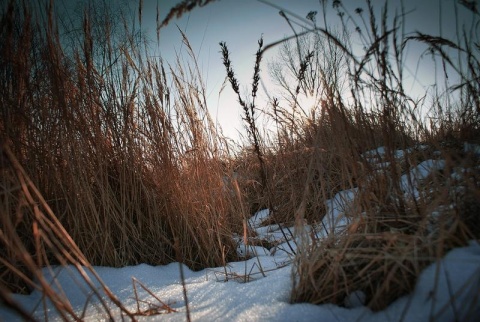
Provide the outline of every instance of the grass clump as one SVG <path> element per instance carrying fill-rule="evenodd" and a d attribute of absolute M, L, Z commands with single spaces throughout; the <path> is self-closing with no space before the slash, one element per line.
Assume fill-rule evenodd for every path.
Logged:
<path fill-rule="evenodd" d="M 316 19 L 316 12 L 310 12 L 305 19 L 288 12 L 280 11 L 296 36 L 265 46 L 266 50 L 281 43 L 280 59 L 272 65 L 272 75 L 283 91 L 287 107 L 274 97 L 271 103 L 272 109 L 264 113 L 274 121 L 275 129 L 270 136 L 264 136 L 264 167 L 267 189 L 255 184 L 246 191 L 251 204 L 272 207 L 274 223 L 295 224 L 299 229 L 307 223 L 320 228 L 323 236 L 307 235 L 297 254 L 293 275 L 292 302 L 331 303 L 342 305 L 349 295 L 360 290 L 366 295 L 365 302 L 372 310 L 381 310 L 401 296 L 411 292 L 420 273 L 425 267 L 442 257 L 450 250 L 480 236 L 474 213 L 478 206 L 479 187 L 478 174 L 479 155 L 475 144 L 479 142 L 478 129 L 479 111 L 477 101 L 478 50 L 473 48 L 469 39 L 475 27 L 459 36 L 456 43 L 445 38 L 421 33 L 405 34 L 406 15 L 404 9 L 390 19 L 387 2 L 378 12 L 370 0 L 365 2 L 366 9 L 358 8 L 351 15 L 338 0 L 332 4 L 339 18 L 340 31 L 332 28 L 326 14 L 328 1 L 322 1 L 323 24 Z M 443 92 L 437 90 L 431 97 L 434 106 L 426 108 L 425 97 L 416 99 L 405 88 L 404 69 L 406 50 L 412 44 L 426 44 L 440 68 L 439 72 L 446 81 L 453 70 L 459 83 L 452 85 L 445 81 Z M 340 233 L 334 234 L 325 224 L 331 212 L 329 208 L 342 190 L 353 193 L 353 200 L 343 199 L 342 216 L 348 224 Z M 261 181 L 252 174 L 252 153 L 247 152 L 238 170 L 254 181 Z M 351 41 L 353 32 L 360 38 L 362 50 Z M 235 91 L 236 82 L 232 80 L 233 72 L 228 63 L 227 72 Z M 313 99 L 313 106 L 306 108 L 301 99 Z M 256 119 L 246 118 L 247 125 L 251 128 Z M 303 26 L 301 32 L 295 30 L 294 24 Z"/>
<path fill-rule="evenodd" d="M 284 46 L 282 54 L 287 68 L 277 64 L 274 75 L 290 95 L 291 113 L 281 111 L 274 103 L 274 112 L 278 126 L 276 142 L 289 142 L 277 145 L 278 151 L 300 151 L 294 147 L 301 145 L 305 161 L 300 164 L 299 187 L 303 182 L 303 188 L 287 211 L 290 220 L 301 226 L 306 222 L 319 226 L 332 210 L 328 207 L 338 191 L 350 189 L 354 196 L 353 200 L 343 202 L 342 215 L 348 224 L 341 232 L 333 235 L 326 227 L 324 237 L 305 235 L 306 242 L 300 245 L 293 274 L 294 285 L 291 297 L 291 302 L 332 303 L 344 305 L 349 295 L 359 290 L 366 295 L 365 304 L 374 310 L 382 310 L 400 296 L 410 293 L 421 270 L 445 255 L 452 248 L 464 245 L 480 235 L 471 213 L 478 205 L 478 163 L 478 154 L 466 153 L 463 142 L 478 142 L 478 110 L 474 97 L 478 97 L 474 77 L 478 72 L 478 52 L 472 48 L 466 38 L 459 38 L 457 44 L 440 37 L 430 37 L 420 33 L 410 36 L 403 34 L 406 14 L 400 13 L 390 19 L 386 2 L 378 17 L 371 1 L 365 1 L 366 10 L 359 8 L 351 16 L 338 0 L 332 6 L 339 16 L 340 32 L 331 28 L 324 14 L 322 25 L 310 15 L 303 22 L 310 35 Z M 404 88 L 404 52 L 413 41 L 428 44 L 436 58 L 456 72 L 461 85 L 446 85 L 443 93 L 433 97 L 434 103 L 459 101 L 456 109 L 450 105 L 448 113 L 439 105 L 433 106 L 427 118 L 419 111 L 422 100 L 415 100 Z M 302 108 L 300 96 L 313 94 L 317 103 L 311 113 L 294 113 Z M 307 69 L 301 61 L 310 48 L 323 48 L 323 51 L 314 50 Z M 288 71 L 295 67 L 292 77 L 301 85 L 288 88 Z M 357 34 L 362 43 L 363 51 L 350 42 L 352 32 Z M 439 126 L 429 127 L 428 117 L 438 117 Z M 472 62 L 466 69 L 462 61 L 463 57 Z M 309 206 L 317 204 L 313 212 L 309 212 Z M 461 56 L 457 65 L 452 57 Z M 428 177 L 422 174 L 428 168 Z M 466 90 L 457 92 L 459 86 Z M 470 115 L 468 120 L 461 116 Z"/>
<path fill-rule="evenodd" d="M 53 296 L 48 289 L 33 281 L 41 272 L 41 267 L 53 265 L 98 265 L 115 267 L 145 263 L 155 265 L 166 264 L 179 259 L 193 269 L 220 266 L 236 258 L 235 244 L 231 237 L 234 230 L 241 226 L 240 200 L 231 197 L 225 186 L 223 160 L 228 158 L 228 146 L 212 125 L 207 112 L 205 92 L 196 62 L 192 60 L 189 66 L 171 65 L 144 53 L 149 47 L 137 29 L 138 21 L 125 15 L 114 16 L 108 7 L 91 7 L 71 29 L 59 24 L 58 14 L 53 3 L 45 8 L 34 4 L 10 1 L 1 7 L 0 34 L 5 41 L 0 44 L 1 105 L 0 122 L 2 148 L 9 152 L 6 165 L 2 165 L 0 196 L 2 211 L 0 270 L 0 286 L 3 300 L 8 301 L 9 292 L 27 293 L 40 287 L 47 297 Z M 36 200 L 28 201 L 24 185 L 10 169 L 9 160 L 16 160 L 28 177 L 27 186 L 35 187 L 46 211 L 37 209 Z M 195 57 L 185 37 L 185 44 L 190 56 Z M 43 223 L 43 216 L 47 216 L 55 224 Z M 119 24 L 116 17 L 123 17 L 125 25 Z M 77 38 L 68 39 L 70 33 L 78 33 Z M 99 21 L 96 11 L 105 15 Z M 76 256 L 67 255 L 70 248 Z"/>

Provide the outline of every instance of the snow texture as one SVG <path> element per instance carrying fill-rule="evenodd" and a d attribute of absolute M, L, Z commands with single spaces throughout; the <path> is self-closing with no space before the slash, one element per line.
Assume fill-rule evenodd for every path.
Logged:
<path fill-rule="evenodd" d="M 190 312 L 192 321 L 380 321 L 473 321 L 480 316 L 480 245 L 473 241 L 469 246 L 452 250 L 440 261 L 427 267 L 420 275 L 414 293 L 399 299 L 383 311 L 375 313 L 364 306 L 365 296 L 360 290 L 352 293 L 344 302 L 348 308 L 331 305 L 289 304 L 289 298 L 291 287 L 291 265 L 282 264 L 288 257 L 282 255 L 272 256 L 261 256 L 242 262 L 229 263 L 226 268 L 227 276 L 223 267 L 194 272 L 184 267 Z M 142 317 L 146 321 L 185 321 L 186 316 L 178 263 L 173 263 L 168 265 L 154 267 L 145 264 L 121 268 L 94 267 L 101 278 L 127 307 L 133 311 L 136 307 L 132 285 L 132 276 L 144 284 L 158 297 L 178 312 Z M 82 312 L 88 295 L 79 284 L 79 277 L 74 268 L 69 266 L 55 269 L 52 273 L 45 270 L 45 276 L 56 275 L 57 279 L 76 312 Z M 26 310 L 32 311 L 41 298 L 41 294 L 34 292 L 29 296 L 14 295 Z M 107 317 L 96 311 L 96 305 L 90 304 L 85 316 L 85 321 L 96 321 Z M 5 321 L 21 321 L 5 309 L 0 309 L 0 317 Z M 145 301 L 155 304 L 156 300 L 140 289 L 139 296 Z M 35 319 L 44 320 L 44 312 L 40 304 L 35 311 Z M 53 309 L 49 308 L 49 321 L 60 321 L 61 317 L 55 316 Z M 113 312 L 116 320 L 122 320 L 119 310 Z M 244 276 L 248 276 L 248 282 L 244 283 Z"/>

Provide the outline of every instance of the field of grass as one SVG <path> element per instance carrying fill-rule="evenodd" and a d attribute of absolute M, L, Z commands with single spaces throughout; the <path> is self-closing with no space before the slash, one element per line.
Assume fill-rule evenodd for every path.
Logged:
<path fill-rule="evenodd" d="M 350 227 L 342 233 L 308 237 L 310 242 L 299 245 L 293 268 L 292 302 L 337 303 L 354 289 L 366 289 L 367 305 L 375 311 L 386 307 L 391 301 L 411 291 L 421 270 L 454 248 L 480 238 L 480 167 L 478 147 L 480 143 L 480 35 L 460 29 L 458 39 L 445 39 L 436 35 L 402 33 L 405 16 L 384 10 L 378 18 L 370 1 L 362 2 L 363 11 L 345 12 L 340 1 L 323 2 L 322 12 L 339 10 L 342 31 L 330 30 L 325 17 L 306 16 L 301 34 L 267 49 L 260 41 L 250 97 L 242 97 L 227 43 L 220 44 L 227 76 L 238 97 L 239 112 L 244 118 L 248 138 L 234 147 L 217 131 L 210 118 L 202 78 L 196 61 L 171 65 L 147 55 L 148 46 L 131 24 L 117 25 L 107 11 L 101 20 L 85 11 L 76 39 L 60 37 L 59 22 L 52 7 L 45 8 L 11 0 L 0 8 L 0 145 L 0 298 L 3 303 L 28 317 L 9 295 L 40 290 L 65 317 L 75 315 L 42 276 L 40 268 L 73 263 L 86 279 L 92 265 L 119 267 L 142 263 L 160 265 L 178 261 L 195 270 L 221 266 L 238 258 L 234 236 L 246 234 L 248 217 L 264 207 L 272 210 L 271 223 L 296 226 L 321 225 L 327 215 L 325 203 L 340 191 L 356 189 L 358 196 L 346 215 Z M 411 44 L 426 46 L 438 64 L 439 82 L 453 79 L 417 100 L 404 87 L 404 54 Z M 257 121 L 256 99 L 263 51 L 277 49 L 286 59 L 276 65 L 274 76 L 284 90 L 270 95 L 289 99 L 281 101 L 274 99 L 262 116 L 272 120 L 275 129 L 263 132 Z M 422 179 L 422 189 L 413 192 L 404 183 L 419 179 L 412 170 L 425 160 L 445 159 L 445 166 Z M 191 9 L 186 1 L 171 10 L 171 18 Z M 300 103 L 304 96 L 315 97 L 316 106 L 307 110 Z M 358 31 L 362 49 L 350 42 L 353 33 Z M 115 303 L 115 297 L 106 287 L 93 293 L 105 292 Z M 377 154 L 364 153 L 383 146 Z M 186 37 L 185 46 L 195 57 Z"/>

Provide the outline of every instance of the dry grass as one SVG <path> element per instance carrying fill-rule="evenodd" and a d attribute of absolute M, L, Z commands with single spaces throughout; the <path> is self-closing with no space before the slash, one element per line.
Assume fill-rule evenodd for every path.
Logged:
<path fill-rule="evenodd" d="M 250 137 L 237 153 L 232 152 L 210 121 L 202 79 L 195 59 L 186 64 L 181 56 L 173 66 L 146 55 L 147 47 L 137 30 L 130 30 L 127 17 L 123 26 L 107 13 L 101 17 L 84 13 L 74 47 L 65 48 L 66 39 L 60 40 L 54 8 L 47 8 L 44 21 L 31 13 L 43 11 L 11 1 L 2 8 L 0 55 L 0 138 L 2 142 L 0 189 L 0 299 L 28 320 L 31 312 L 24 312 L 11 299 L 10 292 L 25 293 L 37 289 L 50 299 L 63 318 L 81 318 L 43 277 L 41 268 L 71 264 L 84 278 L 93 265 L 120 266 L 144 263 L 157 265 L 179 260 L 194 269 L 220 266 L 237 258 L 232 233 L 242 234 L 247 216 L 264 207 L 272 208 L 274 223 L 320 226 L 326 214 L 326 202 L 341 190 L 358 188 L 358 195 L 346 214 L 351 224 L 344 234 L 321 239 L 306 235 L 295 262 L 292 302 L 333 303 L 343 305 L 344 297 L 362 289 L 369 307 L 379 311 L 400 296 L 410 292 L 420 271 L 452 248 L 480 238 L 478 155 L 463 151 L 464 142 L 479 143 L 479 121 L 478 50 L 463 35 L 456 42 L 420 33 L 408 37 L 402 33 L 405 16 L 403 12 L 389 19 L 387 8 L 377 20 L 371 1 L 353 15 L 346 12 L 339 1 L 333 1 L 343 30 L 331 30 L 326 16 L 328 1 L 322 1 L 324 16 L 317 21 L 311 12 L 301 33 L 295 30 L 289 12 L 282 13 L 296 35 L 281 52 L 288 66 L 278 65 L 274 70 L 287 101 L 274 100 L 264 115 L 275 123 L 273 132 L 261 132 L 256 121 L 256 101 L 263 53 L 282 42 L 265 46 L 259 43 L 250 100 L 238 96 Z M 449 65 L 461 81 L 430 98 L 433 103 L 425 112 L 425 99 L 415 100 L 403 89 L 403 66 L 405 50 L 413 42 L 425 43 L 443 66 Z M 404 194 L 401 178 L 422 161 L 433 158 L 445 159 L 446 167 L 422 180 L 417 201 Z M 172 18 L 211 1 L 180 2 L 158 26 L 166 25 Z M 224 63 L 232 86 L 239 93 L 227 48 L 223 43 Z M 384 145 L 386 153 L 374 163 L 367 160 L 363 152 Z M 102 292 L 126 315 L 147 314 L 151 311 L 127 312 L 103 284 Z M 419 143 L 429 145 L 429 150 L 413 150 L 401 159 L 394 155 L 396 150 L 410 148 Z M 356 30 L 365 50 L 359 52 L 352 44 L 350 30 Z M 317 104 L 309 110 L 301 104 L 303 96 L 315 96 Z M 172 309 L 160 300 L 152 306 L 152 312 Z M 107 315 L 111 314 L 100 293 L 94 293 Z M 184 35 L 186 54 L 196 56 Z M 460 55 L 468 64 L 458 63 L 453 57 Z M 389 163 L 379 171 L 379 162 Z"/>
<path fill-rule="evenodd" d="M 478 225 L 475 221 L 478 216 L 472 214 L 478 210 L 480 191 L 468 178 L 462 183 L 457 183 L 453 186 L 439 186 L 438 182 L 431 186 L 433 180 L 443 181 L 439 173 L 427 179 L 425 199 L 415 203 L 407 204 L 404 214 L 400 214 L 390 203 L 376 199 L 372 201 L 368 190 L 361 191 L 357 199 L 363 202 L 370 201 L 358 208 L 360 213 L 353 211 L 348 214 L 352 219 L 349 227 L 343 235 L 328 238 L 324 240 L 314 240 L 298 257 L 294 276 L 298 275 L 292 295 L 293 302 L 330 303 L 344 305 L 345 298 L 353 292 L 360 290 L 366 294 L 366 304 L 373 310 L 381 310 L 400 297 L 410 293 L 415 285 L 416 279 L 424 268 L 444 255 L 453 248 L 463 246 L 470 240 L 479 238 Z M 466 187 L 462 193 L 454 193 L 456 185 Z M 473 175 L 477 183 L 479 173 Z M 453 203 L 456 207 L 450 208 Z"/>
<path fill-rule="evenodd" d="M 299 89 L 323 88 L 317 93 L 317 110 L 298 118 L 275 105 L 272 115 L 279 125 L 276 138 L 278 163 L 287 168 L 270 172 L 288 177 L 286 188 L 279 188 L 282 180 L 271 178 L 271 185 L 278 185 L 276 191 L 285 194 L 277 200 L 289 200 L 287 211 L 291 222 L 317 224 L 325 214 L 324 203 L 340 190 L 358 188 L 355 200 L 345 212 L 350 224 L 344 234 L 321 239 L 314 236 L 305 236 L 306 243 L 300 246 L 293 274 L 294 285 L 291 297 L 292 302 L 331 303 L 343 305 L 345 297 L 358 289 L 366 293 L 366 303 L 372 310 L 381 310 L 398 298 L 412 291 L 417 277 L 423 268 L 440 258 L 448 251 L 480 236 L 474 213 L 479 206 L 478 156 L 463 152 L 463 141 L 478 142 L 478 92 L 475 81 L 478 70 L 478 50 L 474 50 L 464 38 L 455 45 L 439 37 L 428 37 L 422 34 L 408 37 L 401 33 L 405 16 L 400 14 L 390 19 L 386 3 L 380 19 L 375 16 L 372 2 L 366 1 L 366 10 L 356 10 L 356 16 L 349 15 L 339 1 L 333 3 L 345 32 L 356 29 L 366 51 L 359 53 L 345 36 L 330 29 L 325 14 L 322 28 L 313 18 L 305 29 L 312 29 L 314 48 L 329 48 L 319 57 L 310 57 L 311 65 L 303 73 L 318 75 L 316 79 L 323 87 L 298 77 L 302 72 L 302 53 L 308 53 L 309 43 L 297 40 L 292 48 L 288 47 L 282 52 L 291 70 L 296 60 L 296 72 L 292 75 L 300 85 L 284 89 L 292 96 L 293 111 L 299 110 Z M 413 41 L 427 43 L 440 58 L 457 72 L 466 90 L 457 96 L 450 87 L 432 101 L 460 101 L 458 107 L 445 112 L 438 105 L 428 112 L 436 118 L 438 126 L 431 127 L 418 117 L 420 102 L 412 99 L 402 86 L 403 73 L 402 64 L 405 46 Z M 402 178 L 421 162 L 433 158 L 446 160 L 445 168 L 418 182 L 420 196 L 415 200 L 407 193 Z M 456 64 L 445 46 L 463 53 L 471 62 L 466 69 L 461 63 Z M 376 162 L 368 161 L 362 153 L 378 146 L 385 146 L 385 155 L 378 156 Z M 287 86 L 288 77 L 277 67 L 276 76 L 282 86 Z M 420 142 L 429 145 L 431 149 L 405 152 Z M 397 149 L 403 149 L 406 155 L 401 159 L 394 154 Z M 431 152 L 440 149 L 440 157 Z"/>
<path fill-rule="evenodd" d="M 93 23 L 98 17 L 85 13 L 78 36 L 81 44 L 74 50 L 63 48 L 57 28 L 54 9 L 49 7 L 44 13 L 49 19 L 45 22 L 31 12 L 42 13 L 43 7 L 35 9 L 12 1 L 3 8 L 0 29 L 2 39 L 7 40 L 0 45 L 0 68 L 2 77 L 0 126 L 1 137 L 42 195 L 60 225 L 65 228 L 65 234 L 57 237 L 73 242 L 82 252 L 85 264 L 116 266 L 133 265 L 138 263 L 165 264 L 175 260 L 176 252 L 181 251 L 182 261 L 194 269 L 222 265 L 236 257 L 235 245 L 231 237 L 234 227 L 241 227 L 242 217 L 238 199 L 232 199 L 223 179 L 225 174 L 222 162 L 228 154 L 228 148 L 211 124 L 206 107 L 205 93 L 196 61 L 190 66 L 175 65 L 166 70 L 161 60 L 147 57 L 140 52 L 144 44 L 136 31 L 120 25 L 109 15 L 103 17 L 104 24 Z M 4 182 L 10 181 L 8 171 L 2 174 L 2 200 L 4 227 L 16 226 L 15 234 L 2 239 L 1 291 L 29 292 L 33 286 L 26 284 L 13 259 L 19 251 L 9 243 L 14 236 L 30 256 L 44 249 L 32 232 L 34 222 L 31 217 L 22 215 L 22 211 L 34 211 L 34 204 L 25 204 Z M 46 251 L 37 266 L 63 263 L 56 255 Z M 185 38 L 186 48 L 193 58 L 192 50 Z M 11 207 L 8 197 L 19 204 Z M 179 242 L 177 251 L 174 242 L 177 238 Z"/>
<path fill-rule="evenodd" d="M 362 290 L 366 295 L 367 306 L 375 310 L 382 309 L 399 297 L 412 291 L 419 274 L 426 266 L 444 256 L 446 252 L 480 236 L 476 212 L 479 204 L 478 156 L 464 152 L 464 142 L 479 143 L 478 66 L 478 49 L 474 49 L 465 34 L 455 43 L 443 38 L 419 33 L 408 37 L 403 33 L 406 15 L 403 11 L 390 19 L 386 3 L 378 20 L 371 0 L 365 2 L 366 9 L 357 9 L 354 16 L 347 12 L 340 1 L 333 1 L 342 28 L 339 32 L 330 28 L 326 15 L 328 2 L 323 1 L 323 26 L 312 11 L 305 21 L 293 14 L 281 12 L 296 37 L 285 40 L 278 64 L 273 65 L 273 75 L 283 90 L 282 96 L 288 98 L 286 103 L 273 98 L 271 110 L 264 113 L 275 122 L 275 131 L 262 137 L 262 162 L 256 163 L 257 139 L 252 140 L 237 159 L 237 170 L 243 181 L 245 197 L 253 212 L 263 207 L 273 208 L 273 222 L 301 226 L 307 223 L 319 227 L 326 214 L 325 202 L 339 191 L 354 188 L 358 191 L 354 202 L 344 214 L 351 224 L 343 235 L 319 239 L 315 236 L 305 236 L 306 244 L 300 245 L 293 274 L 292 302 L 331 303 L 343 305 L 345 297 L 355 291 Z M 455 71 L 461 84 L 445 84 L 443 93 L 437 91 L 431 99 L 433 106 L 425 108 L 425 99 L 414 100 L 403 87 L 405 49 L 413 42 L 427 44 L 447 75 L 446 66 Z M 446 167 L 419 181 L 408 174 L 423 161 L 438 158 L 446 160 Z M 363 152 L 383 145 L 386 153 L 373 162 L 367 159 Z M 417 180 L 419 197 L 415 199 L 405 191 L 406 180 Z M 364 48 L 363 52 L 352 46 L 350 30 L 355 30 Z M 301 103 L 303 96 L 315 97 L 316 105 L 307 111 Z M 234 89 L 238 86 L 227 56 L 227 71 Z M 304 26 L 302 32 L 296 30 L 290 19 L 298 19 Z M 247 126 L 255 129 L 254 118 L 246 117 Z M 427 149 L 414 149 L 420 143 L 427 144 Z M 406 154 L 402 157 L 395 155 L 397 148 Z M 240 104 L 248 115 L 247 106 L 239 99 Z M 461 63 L 463 58 L 467 59 L 468 65 Z"/>
<path fill-rule="evenodd" d="M 317 304 L 332 303 L 343 306 L 347 297 L 354 292 L 360 290 L 366 294 L 366 305 L 375 311 L 384 309 L 395 300 L 412 292 L 415 285 L 416 279 L 424 268 L 442 256 L 450 249 L 464 244 L 464 239 L 472 237 L 468 234 L 461 235 L 462 231 L 454 231 L 434 239 L 423 238 L 415 234 L 407 234 L 400 232 L 366 233 L 360 232 L 366 227 L 359 225 L 355 234 L 350 236 L 315 244 L 309 253 L 297 259 L 296 273 L 306 277 L 297 283 L 292 293 L 292 302 L 307 302 Z"/>
<path fill-rule="evenodd" d="M 28 320 L 32 319 L 30 312 L 26 312 L 12 300 L 9 291 L 21 293 L 36 290 L 42 294 L 41 305 L 46 306 L 47 302 L 52 303 L 55 309 L 63 319 L 82 319 L 63 295 L 64 290 L 43 275 L 42 268 L 52 269 L 52 264 L 64 266 L 71 265 L 87 285 L 92 293 L 88 296 L 89 301 L 99 302 L 96 306 L 110 318 L 113 318 L 111 312 L 113 305 L 121 309 L 122 313 L 134 318 L 132 313 L 128 311 L 100 279 L 93 269 L 88 260 L 64 228 L 16 158 L 7 144 L 3 144 L 0 151 L 2 156 L 1 163 L 3 189 L 1 197 L 2 199 L 0 240 L 3 246 L 1 251 L 0 264 L 2 268 L 0 291 L 1 301 Z M 28 233 L 28 237 L 22 235 Z"/>

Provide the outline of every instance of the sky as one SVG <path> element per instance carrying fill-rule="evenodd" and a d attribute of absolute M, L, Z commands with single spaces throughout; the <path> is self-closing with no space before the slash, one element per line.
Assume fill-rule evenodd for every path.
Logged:
<path fill-rule="evenodd" d="M 161 28 L 157 43 L 156 26 L 157 5 L 161 21 L 180 0 L 143 0 L 142 28 L 152 41 L 150 55 L 161 57 L 166 62 L 174 65 L 177 54 L 187 60 L 188 54 L 178 29 L 185 33 L 195 53 L 206 87 L 208 107 L 213 118 L 223 129 L 224 134 L 232 138 L 238 138 L 238 132 L 244 133 L 241 118 L 241 108 L 228 82 L 223 86 L 226 74 L 222 61 L 219 42 L 225 41 L 230 51 L 232 64 L 243 94 L 251 93 L 251 82 L 259 37 L 263 37 L 265 45 L 277 41 L 293 34 L 287 22 L 279 14 L 279 7 L 303 17 L 313 10 L 321 13 L 321 0 L 268 0 L 264 1 L 254 0 L 217 0 L 203 7 L 197 7 L 179 19 L 173 19 L 168 26 Z M 467 23 L 472 20 L 473 13 L 458 4 L 458 0 L 404 0 L 407 34 L 417 30 L 434 35 L 441 35 L 453 38 L 456 23 Z M 424 46 L 411 47 L 407 56 L 406 76 L 412 87 L 420 85 L 419 96 L 423 95 L 425 88 L 435 83 L 432 67 L 426 58 L 418 65 L 418 57 L 426 52 Z M 264 85 L 258 104 L 258 109 L 268 109 L 267 96 L 263 90 L 267 89 L 268 94 L 277 93 L 269 73 L 269 63 L 278 55 L 275 48 L 265 54 L 261 68 Z M 351 0 L 343 0 L 342 5 L 353 15 L 357 7 L 366 8 L 365 1 Z M 392 16 L 402 1 L 387 1 Z M 338 20 L 329 0 L 328 14 L 329 22 Z M 371 0 L 378 14 L 385 3 L 384 0 Z M 137 10 L 137 1 L 130 1 L 132 10 Z M 79 0 L 75 3 L 89 2 L 87 0 Z M 297 31 L 302 29 L 297 26 Z"/>
<path fill-rule="evenodd" d="M 220 0 L 200 8 L 196 8 L 181 18 L 174 20 L 160 32 L 160 41 L 157 48 L 161 54 L 167 61 L 177 53 L 185 53 L 177 26 L 185 33 L 195 51 L 207 85 L 208 105 L 213 116 L 222 127 L 225 134 L 230 137 L 236 137 L 242 129 L 241 109 L 229 84 L 219 93 L 226 76 L 220 52 L 219 41 L 225 41 L 230 51 L 233 66 L 244 94 L 250 90 L 258 38 L 263 36 L 265 45 L 292 35 L 292 30 L 279 14 L 279 10 L 271 5 L 255 0 Z M 455 24 L 469 21 L 472 17 L 472 12 L 459 5 L 457 0 L 403 0 L 407 14 L 407 33 L 419 30 L 425 33 L 454 38 Z M 411 80 L 416 79 L 415 86 L 419 85 L 423 88 L 434 83 L 432 68 L 426 58 L 418 65 L 418 58 L 425 50 L 425 46 L 411 49 L 408 57 L 410 75 L 406 71 L 407 77 Z M 319 0 L 269 0 L 275 5 L 303 17 L 313 10 L 320 12 L 321 5 Z M 268 91 L 276 92 L 268 72 L 268 64 L 277 54 L 275 49 L 265 55 L 261 68 L 263 81 Z M 155 19 L 157 1 L 145 1 L 145 24 L 148 29 L 153 28 L 147 23 Z M 342 4 L 353 14 L 356 7 L 366 7 L 365 2 L 356 0 L 343 0 Z M 159 1 L 160 17 L 179 1 L 173 0 Z M 388 1 L 392 15 L 401 1 Z M 380 10 L 385 2 L 381 0 L 371 0 L 376 9 Z M 268 109 L 265 94 L 263 101 L 259 100 L 258 109 Z M 331 21 L 337 21 L 335 12 L 329 4 L 328 8 Z M 459 19 L 454 19 L 457 14 Z M 425 90 L 420 90 L 421 95 Z"/>
<path fill-rule="evenodd" d="M 251 91 L 251 86 L 256 52 L 258 48 L 258 41 L 262 36 L 265 45 L 291 35 L 292 31 L 286 22 L 279 14 L 279 10 L 268 5 L 255 0 L 221 0 L 210 4 L 205 7 L 195 9 L 180 19 L 172 21 L 168 26 L 161 30 L 160 35 L 159 51 L 166 60 L 182 50 L 181 39 L 176 25 L 186 34 L 194 49 L 198 54 L 198 60 L 207 84 L 207 99 L 212 116 L 221 126 L 225 135 L 232 138 L 236 138 L 239 131 L 243 133 L 243 125 L 241 119 L 241 108 L 229 83 L 221 90 L 225 80 L 226 73 L 223 65 L 219 42 L 225 41 L 229 49 L 234 70 L 240 83 L 242 94 Z M 312 0 L 290 1 L 275 1 L 275 4 L 305 17 L 310 10 L 318 8 L 318 1 Z M 268 73 L 268 62 L 276 55 L 274 50 L 265 55 L 261 68 L 263 81 L 267 87 L 272 87 Z M 162 1 L 163 8 L 169 8 L 178 1 Z M 267 102 L 260 100 L 258 108 L 267 108 Z"/>

